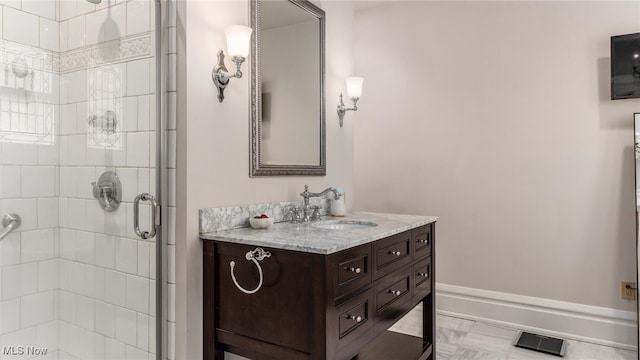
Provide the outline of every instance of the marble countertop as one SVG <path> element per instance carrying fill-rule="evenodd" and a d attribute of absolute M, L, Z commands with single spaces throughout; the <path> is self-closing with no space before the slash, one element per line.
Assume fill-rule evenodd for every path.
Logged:
<path fill-rule="evenodd" d="M 336 218 L 330 217 L 323 218 L 323 220 L 342 220 L 364 222 L 374 222 L 378 226 L 348 230 L 321 229 L 313 227 L 313 223 L 294 224 L 289 222 L 276 223 L 267 229 L 242 228 L 230 230 L 204 233 L 200 234 L 201 239 L 222 241 L 232 243 L 322 254 L 330 254 L 364 244 L 430 223 L 435 222 L 438 217 L 430 216 L 424 216 L 362 212 L 360 213 L 349 214 L 345 217 Z"/>

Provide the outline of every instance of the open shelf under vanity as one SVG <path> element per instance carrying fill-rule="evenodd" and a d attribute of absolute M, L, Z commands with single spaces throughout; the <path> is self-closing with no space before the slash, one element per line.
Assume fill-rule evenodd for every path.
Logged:
<path fill-rule="evenodd" d="M 379 335 L 375 340 L 371 342 L 356 355 L 352 360 L 378 360 L 401 359 L 418 359 L 422 360 L 431 358 L 433 348 L 430 343 L 427 343 L 426 350 L 423 346 L 423 338 L 391 331 L 386 331 Z"/>

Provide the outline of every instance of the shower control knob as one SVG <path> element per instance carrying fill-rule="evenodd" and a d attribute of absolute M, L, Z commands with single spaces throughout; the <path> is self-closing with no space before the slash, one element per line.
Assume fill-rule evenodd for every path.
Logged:
<path fill-rule="evenodd" d="M 108 212 L 112 212 L 117 210 L 122 200 L 122 186 L 118 176 L 114 171 L 105 171 L 99 178 L 97 182 L 91 182 L 93 198 L 97 199 L 102 209 Z"/>
<path fill-rule="evenodd" d="M 401 254 L 401 252 L 399 251 L 389 251 L 388 254 L 391 255 L 400 256 Z"/>
<path fill-rule="evenodd" d="M 401 291 L 395 290 L 388 290 L 388 293 L 391 294 L 395 295 L 397 296 L 401 294 Z"/>

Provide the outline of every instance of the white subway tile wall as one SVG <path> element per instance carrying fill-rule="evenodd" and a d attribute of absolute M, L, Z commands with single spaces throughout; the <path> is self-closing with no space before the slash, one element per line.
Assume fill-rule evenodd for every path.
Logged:
<path fill-rule="evenodd" d="M 164 346 L 163 351 L 167 360 L 175 360 L 175 293 L 176 289 L 175 280 L 175 250 L 176 194 L 176 121 L 177 91 L 175 78 L 177 49 L 176 42 L 176 0 L 168 0 L 163 3 L 164 22 L 163 27 L 166 34 L 166 42 L 164 42 L 166 57 L 166 68 L 162 73 L 169 78 L 163 80 L 166 85 L 165 101 L 166 105 L 164 110 L 166 115 L 166 158 L 169 174 L 165 193 L 170 194 L 170 199 L 165 199 L 166 209 L 163 220 L 165 225 L 166 261 L 168 265 L 166 291 L 167 297 L 165 302 L 166 314 L 165 339 L 163 339 Z M 150 347 L 155 345 L 155 337 L 150 336 Z M 151 322 L 155 323 L 155 318 L 151 318 Z M 150 264 L 155 268 L 155 263 Z M 151 329 L 155 328 L 150 324 Z M 156 271 L 152 270 L 152 274 Z"/>
<path fill-rule="evenodd" d="M 154 0 L 103 1 L 98 6 L 83 0 L 0 0 L 0 64 L 9 71 L 0 72 L 0 216 L 12 212 L 20 214 L 23 222 L 19 229 L 0 242 L 0 345 L 47 347 L 49 359 L 155 359 L 155 240 L 140 240 L 132 230 L 133 198 L 141 192 L 155 193 L 155 134 L 156 126 Z M 175 1 L 162 2 L 165 34 L 171 39 L 164 44 L 163 59 L 168 73 L 165 111 L 168 121 L 166 158 L 171 174 L 166 191 L 175 187 L 175 55 Z M 114 212 L 105 213 L 93 197 L 91 184 L 107 169 L 118 173 L 123 189 L 121 208 Z M 175 269 L 169 265 L 164 338 L 166 359 L 174 359 L 175 299 Z M 173 189 L 164 201 L 171 206 L 164 213 L 166 253 L 172 265 L 175 251 L 175 198 Z M 143 206 L 141 228 L 149 228 L 149 206 Z M 116 119 L 115 130 L 109 125 L 107 111 L 113 111 Z"/>
<path fill-rule="evenodd" d="M 38 47 L 39 43 L 39 33 L 33 30 L 35 29 L 39 29 L 39 17 L 10 7 L 5 7 L 3 10 L 3 39 L 31 46 Z"/>

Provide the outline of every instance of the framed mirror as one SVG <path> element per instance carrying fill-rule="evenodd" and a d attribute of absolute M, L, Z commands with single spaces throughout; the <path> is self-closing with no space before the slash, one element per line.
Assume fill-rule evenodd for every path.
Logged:
<path fill-rule="evenodd" d="M 251 0 L 251 26 L 254 30 L 251 54 L 250 162 L 250 176 L 319 175 L 326 175 L 325 86 L 325 12 L 307 0 Z"/>

